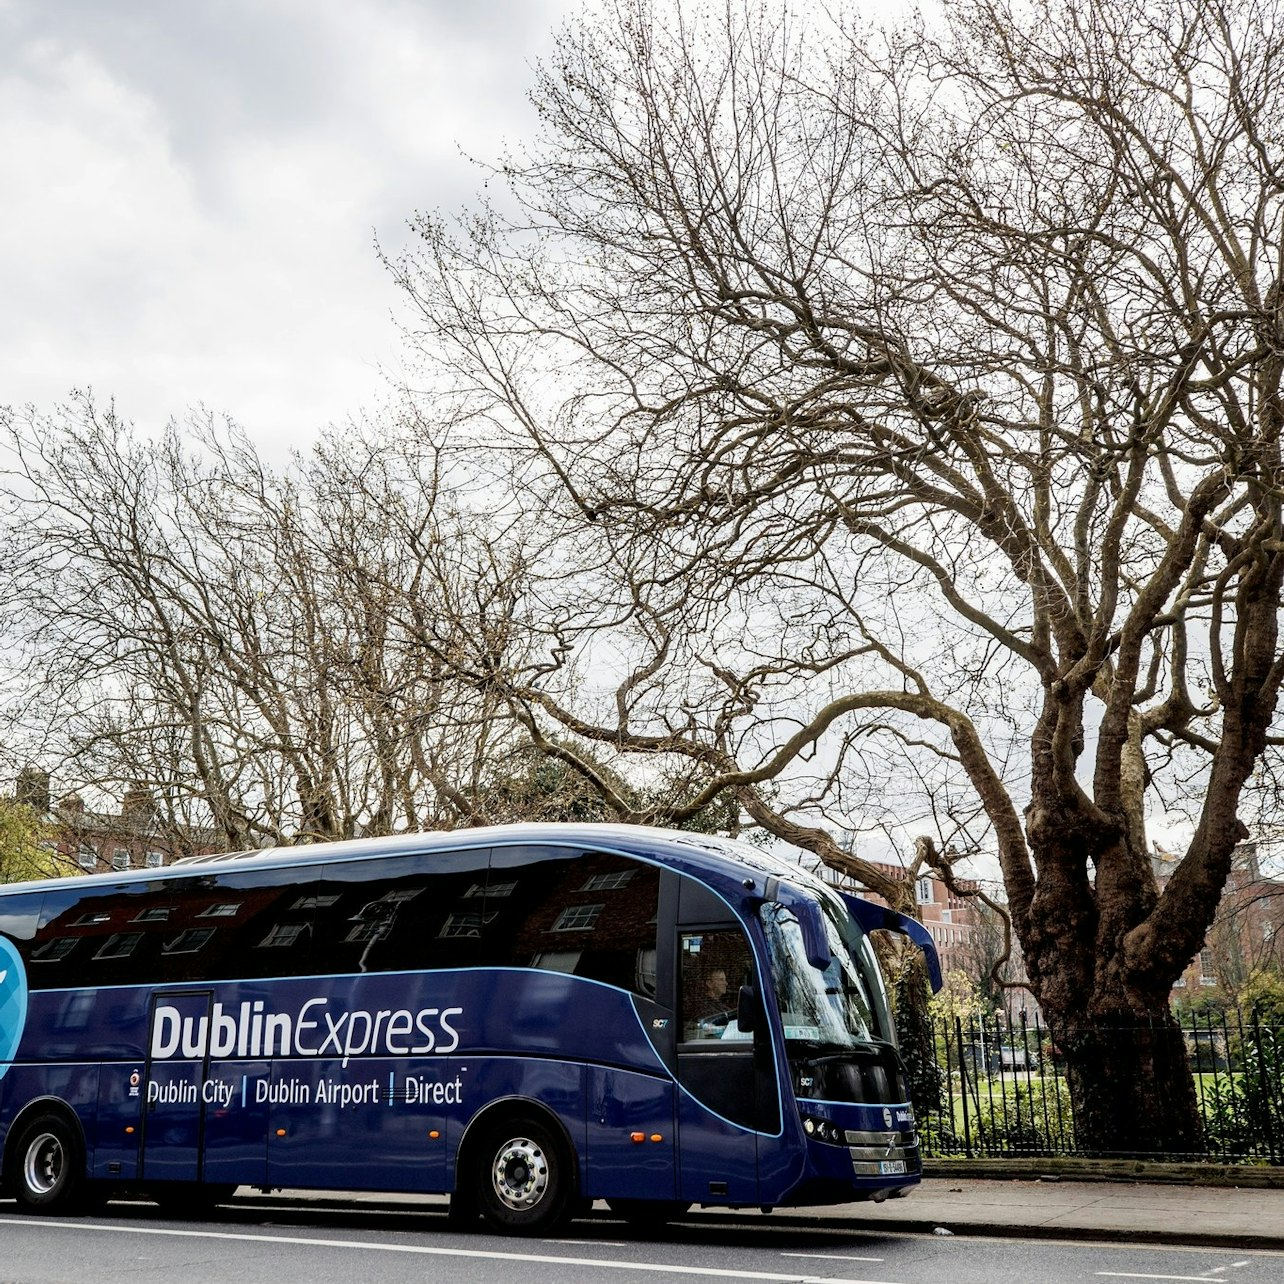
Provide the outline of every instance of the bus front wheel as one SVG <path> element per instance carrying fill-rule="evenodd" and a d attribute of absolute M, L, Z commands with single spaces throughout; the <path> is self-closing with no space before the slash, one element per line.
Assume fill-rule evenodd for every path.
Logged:
<path fill-rule="evenodd" d="M 573 1205 L 574 1181 L 571 1161 L 562 1142 L 550 1127 L 535 1118 L 517 1118 L 488 1127 L 475 1152 L 474 1188 L 476 1208 L 490 1228 L 509 1234 L 536 1234 L 546 1232 L 568 1219 Z"/>
<path fill-rule="evenodd" d="M 24 1127 L 11 1153 L 13 1168 L 13 1192 L 20 1206 L 31 1212 L 68 1211 L 83 1188 L 83 1156 L 79 1137 L 74 1127 L 60 1114 L 49 1113 L 38 1116 Z"/>

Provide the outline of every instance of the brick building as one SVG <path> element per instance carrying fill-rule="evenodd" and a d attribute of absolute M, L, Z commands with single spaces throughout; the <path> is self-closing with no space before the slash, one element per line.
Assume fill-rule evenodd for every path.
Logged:
<path fill-rule="evenodd" d="M 1202 994 L 1216 996 L 1234 994 L 1255 971 L 1265 968 L 1284 969 L 1284 878 L 1263 872 L 1259 844 L 1251 840 L 1240 844 L 1233 855 L 1231 871 L 1213 924 L 1200 951 L 1173 987 L 1173 1000 L 1196 1000 Z M 1152 867 L 1161 890 L 1165 887 L 1182 858 L 1157 846 L 1152 853 Z"/>
<path fill-rule="evenodd" d="M 183 856 L 212 853 L 222 849 L 213 830 L 197 826 L 173 824 L 161 815 L 150 792 L 138 786 L 125 790 L 118 810 L 95 810 L 88 808 L 80 795 L 73 792 L 54 800 L 49 773 L 28 767 L 19 772 L 14 800 L 31 808 L 54 828 L 53 845 L 65 866 L 74 866 L 87 873 L 162 867 Z"/>
<path fill-rule="evenodd" d="M 918 916 L 931 935 L 938 951 L 943 972 L 960 970 L 972 975 L 976 972 L 980 952 L 978 913 L 974 902 L 968 897 L 952 893 L 939 877 L 927 870 L 915 878 L 914 895 Z M 830 867 L 821 867 L 818 871 L 824 879 L 839 888 L 880 904 L 886 903 L 884 898 Z M 890 879 L 901 883 L 909 877 L 909 872 L 901 866 L 882 862 L 870 862 Z M 974 892 L 978 885 L 971 880 L 956 879 L 963 892 Z"/>

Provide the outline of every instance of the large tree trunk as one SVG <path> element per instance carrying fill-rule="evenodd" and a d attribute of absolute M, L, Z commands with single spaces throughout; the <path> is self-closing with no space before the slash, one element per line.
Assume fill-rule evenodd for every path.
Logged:
<path fill-rule="evenodd" d="M 1024 947 L 1033 988 L 1043 1008 L 1051 1035 L 1067 1066 L 1077 1150 L 1090 1155 L 1192 1155 L 1202 1150 L 1202 1127 L 1184 1041 L 1169 1008 L 1170 985 L 1177 977 L 1155 963 L 1153 948 L 1137 949 L 1138 927 L 1149 921 L 1160 894 L 1139 826 L 1109 823 L 1084 797 L 1032 805 L 1026 816 L 1040 878 L 1027 913 L 1013 917 Z M 1056 786 L 1045 776 L 1034 792 L 1046 800 Z M 1198 942 L 1200 929 L 1193 922 L 1186 929 Z"/>
<path fill-rule="evenodd" d="M 1184 1042 L 1179 1027 L 1165 1003 L 1144 1018 L 1125 1013 L 1087 1014 L 1066 1021 L 1049 1016 L 1049 1027 L 1066 1061 L 1078 1152 L 1096 1156 L 1162 1155 L 1169 1158 L 1197 1154 L 1202 1150 L 1202 1128 Z"/>

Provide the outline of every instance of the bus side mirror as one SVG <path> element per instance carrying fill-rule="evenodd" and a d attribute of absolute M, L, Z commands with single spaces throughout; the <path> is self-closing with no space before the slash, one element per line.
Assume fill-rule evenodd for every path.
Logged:
<path fill-rule="evenodd" d="M 859 926 L 867 933 L 880 930 L 892 932 L 907 937 L 923 952 L 928 970 L 931 988 L 934 993 L 941 991 L 943 981 L 938 954 L 929 930 L 920 923 L 906 915 L 876 903 L 870 902 L 847 893 L 839 892 L 841 897 Z"/>
<path fill-rule="evenodd" d="M 743 985 L 739 988 L 737 1010 L 737 1024 L 740 1032 L 745 1034 L 752 1033 L 756 1024 L 757 1002 L 755 991 L 751 985 Z"/>

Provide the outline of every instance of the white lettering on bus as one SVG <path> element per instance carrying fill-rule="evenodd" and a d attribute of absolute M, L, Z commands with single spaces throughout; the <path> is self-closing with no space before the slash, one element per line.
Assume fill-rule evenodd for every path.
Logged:
<path fill-rule="evenodd" d="M 394 1056 L 450 1053 L 459 1046 L 460 1036 L 450 1019 L 462 1016 L 463 1008 L 407 1010 L 330 1010 L 326 997 L 308 999 L 293 1018 L 287 1013 L 265 1011 L 264 1001 L 244 1001 L 230 1011 L 217 1001 L 209 1015 L 185 1015 L 172 1004 L 157 1005 L 152 1021 L 151 1059 L 167 1060 L 181 1051 L 182 1057 L 220 1059 L 271 1056 L 337 1057 L 346 1068 L 352 1058 L 365 1054 Z M 408 1047 L 406 1042 L 416 1032 L 423 1040 Z M 325 1037 L 315 1039 L 324 1023 Z"/>

